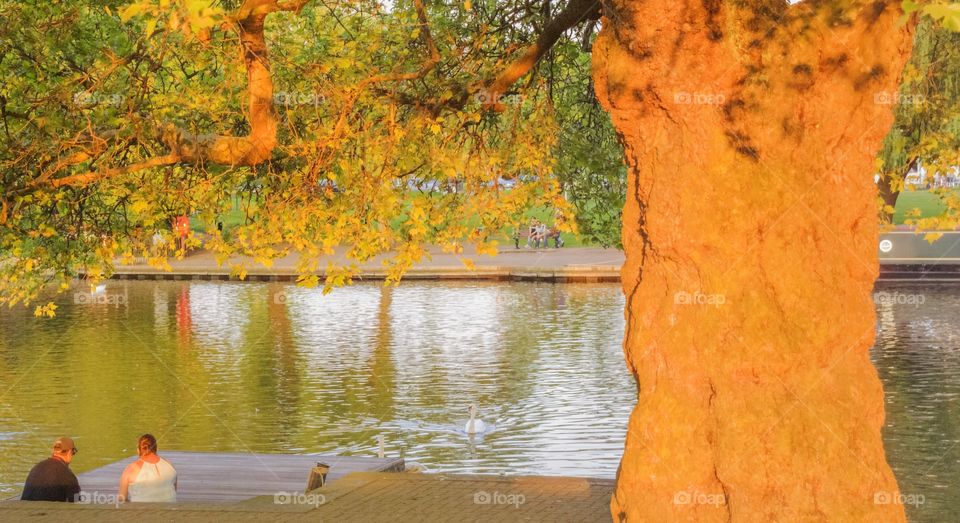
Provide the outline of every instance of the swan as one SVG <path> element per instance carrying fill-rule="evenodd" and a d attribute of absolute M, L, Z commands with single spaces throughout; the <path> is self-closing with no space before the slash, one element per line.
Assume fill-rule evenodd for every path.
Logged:
<path fill-rule="evenodd" d="M 476 405 L 470 405 L 469 409 L 470 415 L 470 420 L 466 424 L 464 430 L 467 434 L 476 434 L 485 432 L 487 428 L 486 424 L 481 419 L 476 419 L 477 409 Z"/>

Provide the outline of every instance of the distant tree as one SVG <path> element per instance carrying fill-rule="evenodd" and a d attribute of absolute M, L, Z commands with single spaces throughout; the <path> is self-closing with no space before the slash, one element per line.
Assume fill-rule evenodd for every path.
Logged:
<path fill-rule="evenodd" d="M 895 123 L 885 139 L 879 156 L 880 194 L 883 206 L 881 217 L 887 223 L 891 223 L 899 195 L 904 190 L 906 174 L 921 163 L 931 175 L 936 172 L 947 173 L 960 163 L 960 33 L 931 18 L 923 18 L 917 26 L 913 56 L 905 69 L 903 81 L 898 93 L 883 93 L 878 101 L 895 105 Z M 910 219 L 928 228 L 955 228 L 960 202 L 951 191 L 938 191 L 953 212 L 926 220 Z"/>

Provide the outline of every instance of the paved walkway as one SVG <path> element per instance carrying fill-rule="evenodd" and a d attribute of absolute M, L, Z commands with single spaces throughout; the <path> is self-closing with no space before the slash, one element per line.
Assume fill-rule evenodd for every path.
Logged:
<path fill-rule="evenodd" d="M 517 249 L 510 245 L 494 257 L 467 252 L 463 255 L 446 254 L 437 248 L 430 249 L 431 258 L 416 264 L 405 276 L 410 279 L 438 279 L 457 278 L 480 279 L 527 279 L 561 281 L 619 281 L 619 271 L 625 260 L 624 254 L 620 250 L 599 248 Z M 237 257 L 218 267 L 215 255 L 206 251 L 197 251 L 183 259 L 170 261 L 172 271 L 163 271 L 142 263 L 116 267 L 116 276 L 124 278 L 198 278 L 227 279 L 231 273 L 231 265 L 241 263 L 251 279 L 290 279 L 296 276 L 297 253 L 273 261 L 272 267 L 264 267 L 250 258 Z M 382 279 L 385 273 L 382 261 L 387 257 L 381 256 L 361 265 L 361 279 Z M 336 264 L 345 265 L 347 260 L 342 249 L 328 259 Z M 468 258 L 474 263 L 475 270 L 467 269 L 462 258 Z"/>
<path fill-rule="evenodd" d="M 293 521 L 362 523 L 375 522 L 610 522 L 609 504 L 614 485 L 612 480 L 559 477 L 521 477 L 396 473 L 355 473 L 308 494 L 283 492 L 235 504 L 113 505 L 12 502 L 0 503 L 0 521 L 69 521 L 73 523 L 135 521 L 142 523 L 157 521 L 267 521 L 276 522 Z"/>
<path fill-rule="evenodd" d="M 431 258 L 418 263 L 405 274 L 405 279 L 480 279 L 524 281 L 579 282 L 618 282 L 625 257 L 623 251 L 592 247 L 529 249 L 515 249 L 511 245 L 505 247 L 496 257 L 481 256 L 471 252 L 461 255 L 446 254 L 437 248 L 430 248 Z M 231 279 L 231 265 L 241 263 L 250 280 L 295 280 L 298 275 L 295 268 L 298 256 L 294 254 L 275 260 L 271 267 L 265 267 L 246 257 L 237 257 L 218 267 L 215 255 L 206 251 L 197 251 L 182 260 L 170 260 L 172 271 L 163 271 L 142 263 L 123 266 L 118 264 L 115 277 L 129 279 Z M 891 258 L 895 253 L 880 255 L 881 268 L 879 281 L 960 281 L 960 258 L 937 257 L 931 252 L 920 258 Z M 376 280 L 385 278 L 382 256 L 361 265 L 360 279 Z M 348 262 L 342 249 L 328 260 L 343 266 Z M 921 236 L 907 237 L 911 243 L 926 243 Z M 470 259 L 475 267 L 472 271 L 464 265 L 463 257 Z M 887 234 L 883 238 L 896 240 L 898 245 L 906 240 Z M 956 241 L 960 246 L 960 232 Z"/>

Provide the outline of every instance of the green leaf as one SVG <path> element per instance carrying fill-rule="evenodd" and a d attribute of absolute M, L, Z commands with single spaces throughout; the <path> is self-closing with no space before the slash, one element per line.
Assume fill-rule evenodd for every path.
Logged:
<path fill-rule="evenodd" d="M 940 22 L 944 27 L 953 31 L 960 32 L 960 3 L 953 3 L 949 4 L 934 4 L 925 6 L 923 10 L 927 14 Z"/>

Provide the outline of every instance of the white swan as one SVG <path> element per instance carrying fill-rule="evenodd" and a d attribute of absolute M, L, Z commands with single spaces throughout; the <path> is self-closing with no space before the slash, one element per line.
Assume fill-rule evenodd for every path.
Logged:
<path fill-rule="evenodd" d="M 470 405 L 469 409 L 470 415 L 470 420 L 466 424 L 464 430 L 467 434 L 476 434 L 485 432 L 487 428 L 486 424 L 481 419 L 476 419 L 477 409 L 476 405 Z"/>

